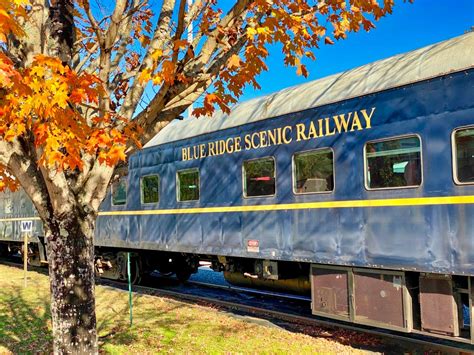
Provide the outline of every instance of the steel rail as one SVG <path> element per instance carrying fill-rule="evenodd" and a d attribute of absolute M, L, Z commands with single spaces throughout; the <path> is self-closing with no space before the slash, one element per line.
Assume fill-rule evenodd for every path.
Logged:
<path fill-rule="evenodd" d="M 234 291 L 250 293 L 255 294 L 283 298 L 311 302 L 311 298 L 302 296 L 295 295 L 276 292 L 259 290 L 231 285 L 227 285 L 215 284 L 197 281 L 189 280 L 186 283 L 190 284 L 207 287 L 214 288 L 230 290 Z"/>

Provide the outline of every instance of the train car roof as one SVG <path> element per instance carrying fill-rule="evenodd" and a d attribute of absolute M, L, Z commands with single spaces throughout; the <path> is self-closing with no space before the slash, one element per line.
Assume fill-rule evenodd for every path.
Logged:
<path fill-rule="evenodd" d="M 474 32 L 470 32 L 463 35 L 416 50 L 381 60 L 340 73 L 300 85 L 284 89 L 273 94 L 260 97 L 235 105 L 228 115 L 219 110 L 211 117 L 192 118 L 174 121 L 169 124 L 145 145 L 145 148 L 176 141 L 241 125 L 308 109 L 402 86 L 474 67 Z"/>

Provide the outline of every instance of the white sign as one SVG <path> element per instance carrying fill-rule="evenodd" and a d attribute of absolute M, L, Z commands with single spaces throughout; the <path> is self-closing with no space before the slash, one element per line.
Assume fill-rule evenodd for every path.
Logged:
<path fill-rule="evenodd" d="M 33 228 L 33 221 L 30 220 L 20 221 L 20 229 L 22 233 L 31 233 Z"/>

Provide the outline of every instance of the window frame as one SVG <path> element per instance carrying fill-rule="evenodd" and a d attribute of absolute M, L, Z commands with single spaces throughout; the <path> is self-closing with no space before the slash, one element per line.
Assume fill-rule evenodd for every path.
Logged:
<path fill-rule="evenodd" d="M 272 198 L 276 196 L 277 194 L 277 182 L 276 184 L 277 176 L 277 169 L 276 158 L 273 156 L 266 156 L 262 157 L 254 158 L 243 160 L 243 161 L 241 165 L 242 177 L 242 195 L 244 199 L 263 198 Z M 245 168 L 244 164 L 247 162 L 259 160 L 263 160 L 264 159 L 269 159 L 273 160 L 274 166 L 274 175 L 275 189 L 275 193 L 271 195 L 267 195 L 249 196 L 246 195 L 246 185 L 245 172 Z"/>
<path fill-rule="evenodd" d="M 176 192 L 176 201 L 180 203 L 188 203 L 199 202 L 201 198 L 201 176 L 200 171 L 198 167 L 194 167 L 196 168 L 190 168 L 178 170 L 176 172 L 176 178 L 175 182 Z M 186 172 L 191 172 L 194 171 L 198 172 L 198 183 L 199 195 L 198 199 L 194 200 L 183 200 L 185 201 L 180 200 L 180 184 L 179 173 Z"/>
<path fill-rule="evenodd" d="M 421 136 L 417 133 L 410 133 L 396 136 L 368 141 L 364 143 L 363 150 L 364 169 L 363 173 L 364 177 L 364 186 L 366 190 L 370 191 L 393 190 L 408 189 L 412 189 L 421 188 L 424 184 L 424 169 L 423 146 L 423 142 Z M 371 188 L 368 186 L 367 175 L 368 170 L 367 161 L 366 150 L 367 144 L 376 143 L 401 139 L 408 138 L 417 137 L 420 143 L 420 175 L 421 181 L 419 185 L 414 185 L 393 187 L 389 187 Z"/>
<path fill-rule="evenodd" d="M 463 182 L 459 181 L 458 176 L 457 153 L 455 135 L 457 131 L 468 129 L 474 129 L 474 125 L 464 125 L 466 126 L 461 126 L 454 129 L 453 130 L 451 134 L 451 139 L 452 161 L 452 174 L 453 180 L 455 184 L 460 186 L 467 185 L 474 185 L 474 181 L 472 182 Z"/>
<path fill-rule="evenodd" d="M 126 206 L 128 201 L 128 183 L 127 179 L 119 179 L 119 180 L 111 184 L 111 205 L 114 207 L 119 207 Z M 115 204 L 114 201 L 114 187 L 115 183 L 120 183 L 122 180 L 125 184 L 125 202 L 122 204 Z"/>
<path fill-rule="evenodd" d="M 140 203 L 143 205 L 153 205 L 158 203 L 160 202 L 161 188 L 161 179 L 159 174 L 147 174 L 140 177 Z M 144 201 L 143 184 L 143 179 L 147 177 L 152 177 L 150 176 L 154 176 L 158 177 L 158 201 L 154 202 L 149 202 L 145 203 Z"/>
<path fill-rule="evenodd" d="M 329 194 L 333 193 L 336 189 L 335 182 L 335 176 L 336 172 L 335 165 L 335 153 L 333 147 L 320 147 L 322 148 L 311 149 L 302 151 L 294 152 L 292 155 L 292 190 L 294 195 L 302 195 L 323 194 Z M 330 191 L 305 192 L 301 192 L 299 193 L 295 191 L 296 166 L 295 161 L 295 156 L 301 154 L 321 151 L 324 150 L 329 150 L 332 154 L 332 161 L 333 189 Z"/>

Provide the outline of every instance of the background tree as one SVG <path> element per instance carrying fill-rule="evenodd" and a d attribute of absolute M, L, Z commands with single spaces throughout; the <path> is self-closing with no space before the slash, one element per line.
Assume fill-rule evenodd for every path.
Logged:
<path fill-rule="evenodd" d="M 88 0 L 1 0 L 0 6 L 0 187 L 14 189 L 21 186 L 32 200 L 43 223 L 47 244 L 51 285 L 54 344 L 56 352 L 97 352 L 94 288 L 93 236 L 98 210 L 119 164 L 179 115 L 198 98 L 202 98 L 202 106 L 194 110 L 195 116 L 210 115 L 217 106 L 227 112 L 248 84 L 259 87 L 256 78 L 266 67 L 269 45 L 281 46 L 285 63 L 295 67 L 298 75 L 309 75 L 302 61 L 315 58 L 313 51 L 322 42 L 329 44 L 346 37 L 347 32 L 374 28 L 372 22 L 391 12 L 394 0 L 384 0 L 381 5 L 375 0 L 237 0 L 233 1 L 197 0 L 189 7 L 186 0 L 165 0 L 153 2 L 138 0 L 95 1 L 93 8 Z M 188 41 L 187 30 L 194 28 L 194 38 Z"/>

